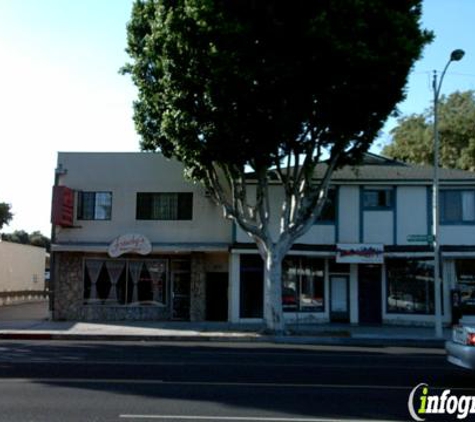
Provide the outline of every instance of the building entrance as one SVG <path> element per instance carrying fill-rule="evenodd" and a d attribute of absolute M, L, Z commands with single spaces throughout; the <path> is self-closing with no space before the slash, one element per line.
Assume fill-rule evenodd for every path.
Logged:
<path fill-rule="evenodd" d="M 358 286 L 359 320 L 359 324 L 382 324 L 382 297 L 381 274 L 381 265 L 360 264 L 358 267 Z"/>

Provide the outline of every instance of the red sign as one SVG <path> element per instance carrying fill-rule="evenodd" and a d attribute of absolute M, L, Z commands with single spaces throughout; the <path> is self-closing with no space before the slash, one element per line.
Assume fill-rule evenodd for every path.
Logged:
<path fill-rule="evenodd" d="M 52 217 L 52 224 L 65 227 L 73 227 L 74 203 L 74 191 L 66 186 L 54 186 L 53 189 Z"/>

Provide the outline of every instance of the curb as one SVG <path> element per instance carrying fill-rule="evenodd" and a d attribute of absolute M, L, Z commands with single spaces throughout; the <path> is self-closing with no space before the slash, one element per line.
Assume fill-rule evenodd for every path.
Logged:
<path fill-rule="evenodd" d="M 429 348 L 443 348 L 446 340 L 433 338 L 400 338 L 382 337 L 376 338 L 329 336 L 272 336 L 268 335 L 222 336 L 201 334 L 195 335 L 168 335 L 108 334 L 55 333 L 36 332 L 0 332 L 0 340 L 25 340 L 38 341 L 55 340 L 59 341 L 132 342 L 202 342 L 231 343 L 235 342 L 244 343 L 269 343 L 278 344 L 327 346 L 325 345 L 363 347 L 406 347 Z"/>

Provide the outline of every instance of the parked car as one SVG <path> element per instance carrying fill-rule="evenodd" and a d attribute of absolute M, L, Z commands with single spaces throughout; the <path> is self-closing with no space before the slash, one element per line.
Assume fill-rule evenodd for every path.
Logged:
<path fill-rule="evenodd" d="M 475 371 L 475 317 L 466 317 L 466 316 L 460 320 L 460 324 L 454 327 L 452 331 L 452 339 L 446 342 L 445 347 L 447 354 L 447 360 L 454 365 Z"/>

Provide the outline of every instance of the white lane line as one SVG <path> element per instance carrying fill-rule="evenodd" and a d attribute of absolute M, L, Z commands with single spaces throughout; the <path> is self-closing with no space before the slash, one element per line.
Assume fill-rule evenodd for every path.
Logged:
<path fill-rule="evenodd" d="M 293 388 L 326 389 L 351 389 L 355 390 L 362 389 L 405 390 L 410 391 L 414 386 L 366 385 L 330 384 L 281 383 L 239 382 L 214 382 L 180 381 L 148 380 L 126 379 L 98 379 L 76 378 L 14 378 L 0 379 L 0 385 L 3 383 L 51 383 L 80 384 L 116 384 L 177 386 L 219 387 L 235 387 L 258 388 Z M 434 390 L 443 390 L 448 389 L 466 391 L 475 391 L 475 388 L 465 387 L 439 386 L 430 386 Z"/>
<path fill-rule="evenodd" d="M 300 418 L 268 417 L 261 417 L 257 416 L 253 417 L 227 416 L 209 416 L 187 415 L 134 415 L 122 414 L 118 416 L 123 419 L 144 419 L 167 420 L 193 420 L 216 421 L 241 421 L 245 422 L 249 421 L 262 422 L 343 422 L 367 422 L 367 419 L 344 419 L 322 418 Z M 376 420 L 370 420 L 373 422 L 388 422 L 390 421 Z"/>

